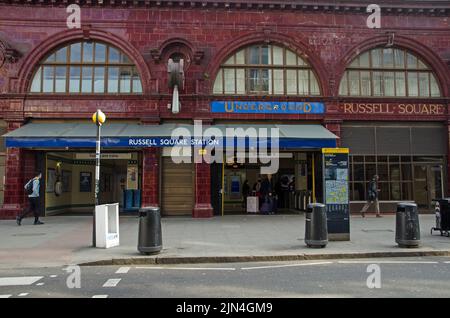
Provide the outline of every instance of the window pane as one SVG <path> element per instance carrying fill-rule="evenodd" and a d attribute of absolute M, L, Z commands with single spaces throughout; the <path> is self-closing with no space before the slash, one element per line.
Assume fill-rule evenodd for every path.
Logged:
<path fill-rule="evenodd" d="M 260 87 L 259 91 L 262 92 L 269 92 L 269 70 L 267 69 L 260 69 L 259 71 L 260 76 L 260 80 L 259 83 Z"/>
<path fill-rule="evenodd" d="M 313 95 L 320 95 L 320 88 L 317 80 L 315 76 L 315 75 L 311 69 L 310 72 L 310 94 Z"/>
<path fill-rule="evenodd" d="M 429 97 L 430 95 L 429 88 L 430 90 L 429 83 L 429 73 L 419 73 L 419 92 L 421 97 Z"/>
<path fill-rule="evenodd" d="M 354 181 L 363 181 L 365 180 L 364 171 L 364 164 L 354 164 Z"/>
<path fill-rule="evenodd" d="M 290 50 L 286 50 L 286 65 L 293 66 L 297 65 L 297 58 L 296 54 L 295 54 L 291 51 Z"/>
<path fill-rule="evenodd" d="M 372 67 L 374 68 L 378 68 L 382 67 L 382 63 L 381 65 L 382 59 L 382 50 L 380 49 L 375 49 L 371 51 L 372 61 Z"/>
<path fill-rule="evenodd" d="M 350 95 L 353 96 L 359 96 L 360 94 L 360 86 L 359 71 L 349 71 L 349 79 Z"/>
<path fill-rule="evenodd" d="M 261 64 L 268 65 L 269 63 L 269 48 L 268 46 L 264 46 L 262 47 L 261 48 L 262 53 L 261 51 L 262 57 L 261 55 L 262 61 L 261 59 Z"/>
<path fill-rule="evenodd" d="M 365 165 L 366 177 L 366 181 L 367 181 L 371 180 L 373 176 L 377 174 L 376 169 L 376 164 L 367 164 Z"/>
<path fill-rule="evenodd" d="M 365 68 L 371 67 L 370 66 L 370 59 L 369 52 L 365 52 L 359 56 L 359 59 L 360 67 Z"/>
<path fill-rule="evenodd" d="M 395 68 L 399 68 L 404 69 L 405 67 L 405 55 L 403 50 L 401 50 L 395 49 L 394 52 Z"/>
<path fill-rule="evenodd" d="M 402 196 L 401 200 L 412 200 L 412 183 L 410 182 L 406 183 L 402 183 Z"/>
<path fill-rule="evenodd" d="M 389 186 L 390 184 L 386 182 L 383 182 L 379 183 L 379 190 L 380 188 L 379 196 L 379 200 L 389 200 Z"/>
<path fill-rule="evenodd" d="M 55 62 L 55 53 L 52 54 L 46 59 L 44 63 L 51 63 Z"/>
<path fill-rule="evenodd" d="M 242 50 L 240 51 L 235 55 L 236 61 L 235 63 L 240 65 L 244 65 L 245 63 L 245 50 Z"/>
<path fill-rule="evenodd" d="M 106 45 L 99 43 L 95 43 L 95 62 L 98 63 L 105 62 L 106 60 Z"/>
<path fill-rule="evenodd" d="M 223 71 L 221 68 L 218 73 L 214 84 L 213 93 L 216 94 L 223 94 Z"/>
<path fill-rule="evenodd" d="M 131 61 L 126 54 L 121 53 L 121 63 L 129 64 L 133 63 Z"/>
<path fill-rule="evenodd" d="M 384 75 L 384 96 L 395 96 L 395 91 L 394 76 L 394 72 L 385 72 Z"/>
<path fill-rule="evenodd" d="M 430 78 L 431 82 L 430 84 L 431 88 L 431 96 L 434 97 L 439 97 L 441 96 L 439 87 L 436 80 L 435 76 L 432 74 L 430 74 Z"/>
<path fill-rule="evenodd" d="M 120 60 L 120 55 L 118 50 L 110 46 L 109 49 L 109 63 L 118 63 Z"/>
<path fill-rule="evenodd" d="M 407 53 L 407 68 L 412 69 L 417 69 L 417 58 L 413 55 L 409 53 Z"/>
<path fill-rule="evenodd" d="M 383 88 L 383 76 L 382 72 L 373 72 L 373 96 L 382 96 Z"/>
<path fill-rule="evenodd" d="M 94 44 L 93 42 L 89 43 L 88 42 L 84 42 L 83 45 L 83 62 L 86 63 L 92 63 L 93 61 L 93 50 Z"/>
<path fill-rule="evenodd" d="M 273 70 L 273 76 L 274 90 L 273 88 L 274 94 L 284 94 L 284 71 L 282 70 Z"/>
<path fill-rule="evenodd" d="M 225 90 L 225 94 L 235 94 L 236 90 L 235 89 L 235 70 L 233 69 L 224 69 L 224 80 Z"/>
<path fill-rule="evenodd" d="M 390 184 L 391 189 L 391 193 L 390 200 L 394 200 L 398 201 L 401 200 L 401 193 L 400 184 L 399 182 L 395 182 Z"/>
<path fill-rule="evenodd" d="M 92 75 L 93 77 L 92 71 L 92 67 L 82 67 L 82 93 L 91 93 L 92 91 Z"/>
<path fill-rule="evenodd" d="M 295 70 L 286 70 L 287 91 L 287 94 L 296 95 L 298 86 L 297 83 L 297 71 Z"/>
<path fill-rule="evenodd" d="M 31 92 L 41 92 L 41 67 L 39 67 L 34 76 L 31 87 Z"/>
<path fill-rule="evenodd" d="M 43 76 L 43 92 L 53 92 L 54 72 L 54 67 L 50 66 L 46 66 L 42 68 L 44 69 Z"/>
<path fill-rule="evenodd" d="M 95 67 L 94 74 L 94 92 L 97 93 L 104 93 L 105 89 L 105 68 L 103 67 Z"/>
<path fill-rule="evenodd" d="M 119 76 L 119 68 L 117 67 L 109 67 L 108 70 L 108 92 L 111 93 L 117 93 L 118 91 L 118 86 L 119 80 L 118 82 Z"/>
<path fill-rule="evenodd" d="M 249 64 L 259 64 L 260 60 L 259 55 L 260 51 L 258 46 L 253 46 L 249 48 Z"/>
<path fill-rule="evenodd" d="M 371 75 L 369 71 L 362 71 L 360 72 L 361 80 L 361 95 L 364 96 L 371 96 Z"/>
<path fill-rule="evenodd" d="M 57 66 L 59 67 L 55 67 L 55 92 L 66 92 L 66 67 L 64 66 Z"/>
<path fill-rule="evenodd" d="M 80 91 L 80 67 L 70 67 L 69 89 L 69 92 L 74 93 L 79 93 Z"/>
<path fill-rule="evenodd" d="M 348 94 L 347 76 L 347 71 L 346 71 L 343 76 L 341 82 L 339 90 L 339 94 L 343 96 L 349 95 Z"/>
<path fill-rule="evenodd" d="M 120 93 L 130 93 L 131 91 L 131 72 L 130 68 L 126 67 L 126 68 L 121 67 L 120 70 Z"/>
<path fill-rule="evenodd" d="M 391 164 L 389 165 L 390 173 L 390 181 L 400 181 L 400 165 L 398 164 Z"/>
<path fill-rule="evenodd" d="M 364 183 L 360 182 L 356 182 L 354 183 L 353 184 L 353 200 L 358 201 L 364 201 L 365 199 L 365 192 Z"/>
<path fill-rule="evenodd" d="M 142 93 L 142 86 L 140 78 L 138 74 L 136 73 L 134 73 L 133 76 L 133 93 Z"/>
<path fill-rule="evenodd" d="M 401 176 L 403 181 L 411 181 L 412 179 L 412 165 L 410 164 L 402 164 L 401 167 Z"/>
<path fill-rule="evenodd" d="M 56 62 L 65 63 L 67 62 L 67 47 L 63 47 L 65 48 L 62 48 L 55 53 Z"/>
<path fill-rule="evenodd" d="M 223 64 L 228 65 L 233 65 L 235 64 L 234 59 L 235 61 L 235 57 L 234 55 L 232 56 L 226 60 L 227 61 Z"/>
<path fill-rule="evenodd" d="M 388 165 L 386 164 L 378 164 L 378 174 L 381 182 L 382 181 L 389 181 L 388 172 Z"/>
<path fill-rule="evenodd" d="M 428 69 L 427 65 L 425 65 L 419 58 L 418 61 L 418 65 L 419 69 Z"/>
<path fill-rule="evenodd" d="M 283 50 L 282 48 L 277 46 L 273 46 L 273 65 L 283 65 Z"/>
<path fill-rule="evenodd" d="M 81 62 L 81 43 L 75 43 L 70 46 L 70 62 L 77 62 L 77 63 Z"/>
<path fill-rule="evenodd" d="M 393 50 L 391 49 L 384 49 L 383 52 L 383 66 L 386 68 L 393 68 L 394 66 L 394 59 Z"/>
<path fill-rule="evenodd" d="M 237 94 L 245 94 L 245 69 L 236 69 L 237 92 Z"/>
<path fill-rule="evenodd" d="M 299 89 L 298 94 L 301 95 L 308 95 L 309 93 L 309 71 L 307 70 L 299 70 L 298 73 L 298 83 Z"/>
<path fill-rule="evenodd" d="M 403 72 L 397 72 L 395 73 L 396 81 L 396 96 L 406 96 L 406 90 L 405 73 Z"/>
<path fill-rule="evenodd" d="M 418 96 L 418 74 L 415 72 L 408 72 L 408 96 L 412 97 L 417 96 Z"/>

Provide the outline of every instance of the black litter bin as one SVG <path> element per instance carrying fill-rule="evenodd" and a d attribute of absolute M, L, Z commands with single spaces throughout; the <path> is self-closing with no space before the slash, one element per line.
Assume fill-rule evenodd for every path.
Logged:
<path fill-rule="evenodd" d="M 396 243 L 401 247 L 418 247 L 420 244 L 420 228 L 417 204 L 413 203 L 406 202 L 397 204 L 396 221 Z"/>
<path fill-rule="evenodd" d="M 318 203 L 312 203 L 307 205 L 305 224 L 305 242 L 308 247 L 319 247 L 321 248 L 326 246 L 328 242 L 327 220 L 326 207 L 324 204 Z"/>
<path fill-rule="evenodd" d="M 162 248 L 161 216 L 159 207 L 144 207 L 139 209 L 139 223 L 138 246 L 138 251 L 144 254 L 148 254 L 160 252 Z"/>

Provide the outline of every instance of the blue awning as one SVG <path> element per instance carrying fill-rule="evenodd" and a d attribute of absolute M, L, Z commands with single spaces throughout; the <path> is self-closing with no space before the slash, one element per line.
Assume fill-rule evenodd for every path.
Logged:
<path fill-rule="evenodd" d="M 329 148 L 336 147 L 336 141 L 338 137 L 320 125 L 239 125 L 235 124 L 204 126 L 200 129 L 194 125 L 178 124 L 147 125 L 123 123 L 110 123 L 102 126 L 101 135 L 101 146 L 107 148 L 134 148 L 179 146 L 214 145 L 228 147 L 236 144 L 236 136 L 244 136 L 244 140 L 257 133 L 257 144 L 270 144 L 270 139 L 265 139 L 259 132 L 266 131 L 271 137 L 271 129 L 277 129 L 279 136 L 279 148 Z M 3 136 L 6 140 L 6 147 L 31 148 L 95 148 L 96 129 L 95 125 L 86 123 L 28 123 L 22 127 L 8 133 Z"/>

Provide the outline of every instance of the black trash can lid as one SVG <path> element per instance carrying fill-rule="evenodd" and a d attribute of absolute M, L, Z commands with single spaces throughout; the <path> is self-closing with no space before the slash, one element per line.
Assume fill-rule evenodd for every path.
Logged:
<path fill-rule="evenodd" d="M 396 205 L 399 207 L 417 207 L 417 204 L 412 202 L 400 202 Z"/>
<path fill-rule="evenodd" d="M 325 204 L 319 203 L 309 203 L 308 206 L 308 208 L 312 209 L 316 207 L 321 207 L 319 208 L 325 207 Z"/>
<path fill-rule="evenodd" d="M 160 210 L 160 208 L 155 206 L 149 206 L 145 207 L 141 207 L 139 210 L 140 212 L 144 212 L 151 211 L 156 212 Z"/>

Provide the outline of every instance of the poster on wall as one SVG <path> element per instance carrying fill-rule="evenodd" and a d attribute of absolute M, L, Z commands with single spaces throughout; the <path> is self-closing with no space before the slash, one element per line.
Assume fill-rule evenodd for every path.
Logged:
<path fill-rule="evenodd" d="M 92 173 L 90 172 L 80 172 L 80 192 L 91 192 L 92 190 Z"/>
<path fill-rule="evenodd" d="M 71 192 L 72 185 L 71 187 L 72 178 L 71 176 L 72 174 L 72 172 L 67 170 L 63 170 L 62 173 L 62 191 L 65 192 Z"/>
<path fill-rule="evenodd" d="M 127 169 L 127 189 L 130 190 L 134 190 L 138 189 L 138 167 L 133 165 L 129 165 Z"/>
<path fill-rule="evenodd" d="M 349 152 L 348 148 L 322 148 L 323 158 L 324 195 L 327 213 L 328 225 L 328 230 L 331 239 L 333 235 L 338 239 L 349 240 L 349 185 L 349 164 L 348 160 L 349 156 Z"/>
<path fill-rule="evenodd" d="M 47 177 L 46 188 L 46 192 L 54 192 L 54 187 L 56 179 L 56 174 L 55 169 L 51 168 L 48 168 L 47 171 Z"/>

